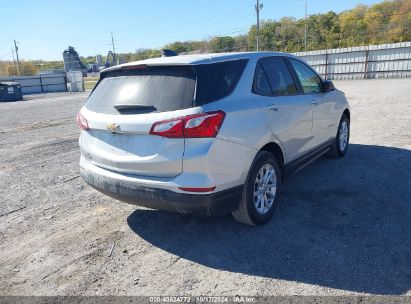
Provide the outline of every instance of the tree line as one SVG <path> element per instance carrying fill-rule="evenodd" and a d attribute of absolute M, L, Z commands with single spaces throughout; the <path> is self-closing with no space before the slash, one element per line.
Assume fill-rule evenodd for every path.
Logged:
<path fill-rule="evenodd" d="M 331 11 L 327 13 L 310 15 L 307 19 L 301 18 L 285 17 L 278 20 L 263 20 L 260 25 L 260 51 L 269 51 L 293 52 L 346 47 L 374 44 L 391 43 L 406 41 L 411 41 L 411 0 L 387 0 L 370 6 L 360 5 L 338 14 Z M 252 25 L 247 33 L 234 36 L 220 36 L 205 40 L 191 41 L 178 41 L 167 44 L 162 49 L 170 49 L 179 54 L 195 52 L 222 52 L 245 51 L 255 51 L 257 30 L 256 25 Z M 26 61 L 22 62 L 22 75 L 32 75 L 41 70 L 56 68 L 63 68 L 63 61 Z M 132 53 L 117 54 L 127 62 L 161 56 L 161 49 L 138 49 Z M 0 62 L 0 75 L 16 75 L 13 62 L 7 61 Z M 84 63 L 95 63 L 95 56 L 81 57 Z M 305 42 L 305 27 L 307 27 L 307 38 Z"/>
<path fill-rule="evenodd" d="M 332 12 L 311 15 L 305 20 L 304 18 L 298 19 L 291 17 L 285 17 L 278 20 L 263 20 L 260 25 L 260 50 L 265 51 L 297 52 L 299 51 L 349 47 L 373 44 L 392 43 L 406 41 L 411 41 L 411 0 L 392 0 L 383 2 L 369 6 L 359 5 L 350 10 L 339 13 Z M 254 51 L 256 47 L 257 28 L 253 24 L 246 35 L 215 37 L 209 40 L 203 41 L 174 42 L 164 46 L 179 53 L 189 52 L 200 50 L 216 52 L 233 51 Z M 307 25 L 307 44 L 305 48 L 305 25 Z"/>

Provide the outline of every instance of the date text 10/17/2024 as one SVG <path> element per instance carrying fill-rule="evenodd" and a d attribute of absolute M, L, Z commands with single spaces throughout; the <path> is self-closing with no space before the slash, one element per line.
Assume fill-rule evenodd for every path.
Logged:
<path fill-rule="evenodd" d="M 154 296 L 149 298 L 150 303 L 252 303 L 256 301 L 256 297 L 240 296 L 234 296 L 230 297 L 226 296 L 198 296 L 194 297 L 186 296 Z"/>

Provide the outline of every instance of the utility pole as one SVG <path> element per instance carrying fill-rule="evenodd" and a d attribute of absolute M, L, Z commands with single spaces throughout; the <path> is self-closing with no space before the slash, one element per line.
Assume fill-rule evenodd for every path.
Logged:
<path fill-rule="evenodd" d="M 259 0 L 257 0 L 257 2 L 255 6 L 255 8 L 257 16 L 257 29 L 256 46 L 256 50 L 259 51 L 259 39 L 260 23 L 260 19 L 259 17 L 260 11 L 263 7 L 263 4 L 261 4 L 260 5 Z"/>
<path fill-rule="evenodd" d="M 17 64 L 18 70 L 17 68 L 18 74 L 19 75 L 21 75 L 20 63 L 18 53 L 18 48 L 16 40 L 12 40 L 14 41 L 15 53 L 16 51 Z"/>
<path fill-rule="evenodd" d="M 307 1 L 305 0 L 305 23 L 304 38 L 304 48 L 306 52 L 307 50 Z"/>
<path fill-rule="evenodd" d="M 17 74 L 17 68 L 14 52 L 14 48 L 11 48 L 12 52 L 12 54 L 14 66 L 16 72 Z"/>
<path fill-rule="evenodd" d="M 111 32 L 112 47 L 114 60 L 113 60 L 115 65 L 117 65 L 117 59 L 115 51 L 115 47 L 113 35 L 113 32 Z"/>

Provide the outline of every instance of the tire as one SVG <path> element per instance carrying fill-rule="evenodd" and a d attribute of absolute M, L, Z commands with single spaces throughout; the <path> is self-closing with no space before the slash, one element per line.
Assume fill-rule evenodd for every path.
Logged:
<path fill-rule="evenodd" d="M 273 215 L 278 204 L 278 198 L 282 185 L 281 172 L 276 158 L 272 153 L 265 151 L 260 151 L 257 154 L 252 164 L 245 183 L 240 204 L 238 209 L 232 213 L 235 220 L 241 223 L 254 226 L 263 224 L 272 218 Z M 261 189 L 258 189 L 258 179 L 263 180 L 264 174 L 268 172 L 271 173 L 267 183 L 262 182 Z M 260 196 L 254 196 L 259 192 Z M 275 192 L 274 189 L 274 183 L 275 185 Z"/>
<path fill-rule="evenodd" d="M 331 149 L 326 155 L 327 157 L 332 158 L 340 158 L 344 157 L 348 149 L 349 144 L 350 130 L 350 122 L 348 118 L 344 113 L 340 121 L 338 128 L 336 139 L 333 144 L 332 143 Z M 345 145 L 343 141 L 345 137 L 346 138 Z M 344 124 L 346 126 L 346 130 L 344 126 Z"/>

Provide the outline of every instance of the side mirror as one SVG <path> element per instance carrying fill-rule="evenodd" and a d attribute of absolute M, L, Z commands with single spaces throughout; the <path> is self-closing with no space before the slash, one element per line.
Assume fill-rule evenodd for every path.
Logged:
<path fill-rule="evenodd" d="M 335 90 L 335 87 L 332 81 L 329 80 L 325 80 L 323 83 L 323 91 L 326 92 L 327 92 Z"/>

